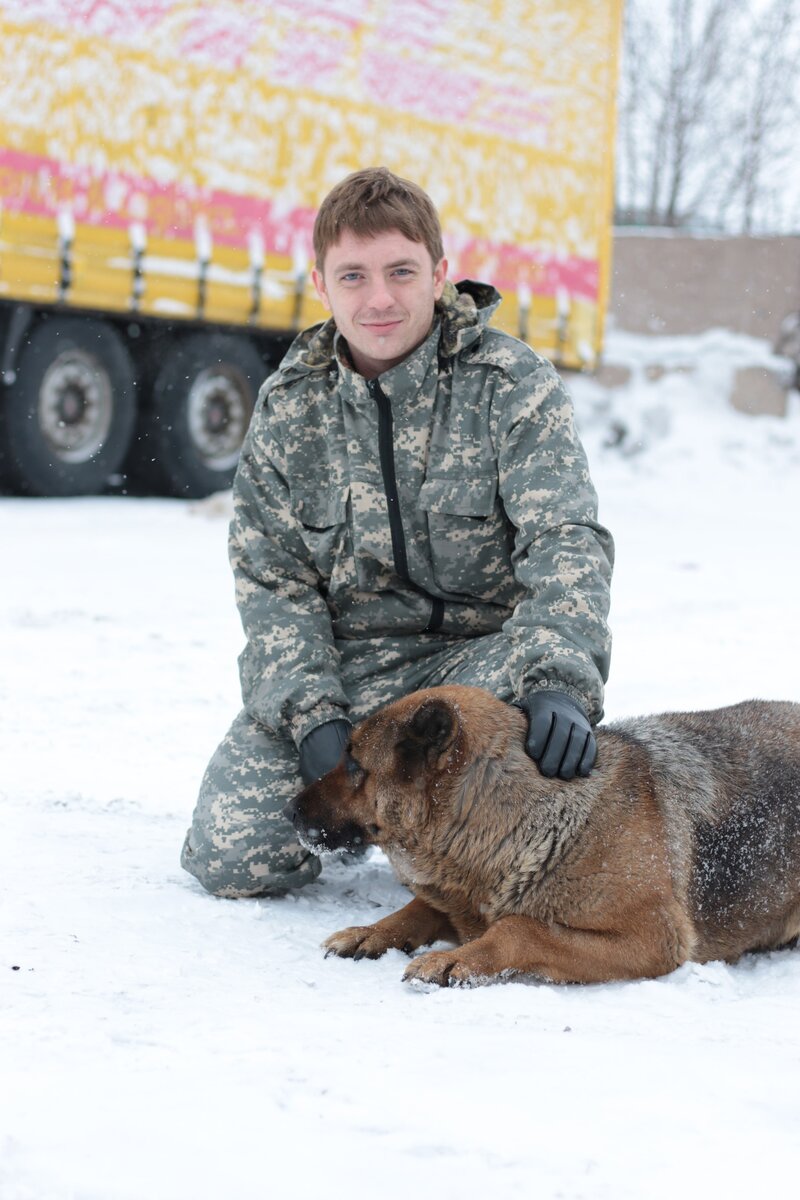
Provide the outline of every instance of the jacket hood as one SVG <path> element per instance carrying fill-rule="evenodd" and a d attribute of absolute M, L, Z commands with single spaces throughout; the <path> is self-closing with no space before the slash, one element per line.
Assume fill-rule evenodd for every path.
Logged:
<path fill-rule="evenodd" d="M 446 280 L 442 296 L 435 304 L 435 315 L 441 320 L 440 351 L 444 357 L 451 357 L 479 338 L 503 298 L 493 286 L 465 279 L 456 285 Z M 303 332 L 295 339 L 277 371 L 281 384 L 311 371 L 327 370 L 335 360 L 334 341 L 337 329 L 334 319 L 330 318 L 324 323 L 313 326 Z"/>

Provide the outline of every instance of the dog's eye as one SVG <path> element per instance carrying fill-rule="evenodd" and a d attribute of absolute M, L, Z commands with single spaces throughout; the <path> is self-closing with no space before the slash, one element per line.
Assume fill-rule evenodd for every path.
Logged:
<path fill-rule="evenodd" d="M 353 758 L 348 748 L 345 753 L 346 770 L 348 775 L 355 786 L 358 786 L 366 776 L 366 773 L 359 763 Z"/>

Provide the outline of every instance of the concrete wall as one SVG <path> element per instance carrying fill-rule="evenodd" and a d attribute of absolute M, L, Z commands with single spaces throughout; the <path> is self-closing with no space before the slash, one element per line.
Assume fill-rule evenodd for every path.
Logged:
<path fill-rule="evenodd" d="M 774 342 L 782 319 L 792 310 L 800 310 L 800 236 L 747 238 L 741 237 L 719 238 L 695 237 L 665 232 L 647 235 L 617 230 L 614 237 L 610 313 L 617 327 L 634 332 L 665 334 L 688 334 L 719 326 Z"/>

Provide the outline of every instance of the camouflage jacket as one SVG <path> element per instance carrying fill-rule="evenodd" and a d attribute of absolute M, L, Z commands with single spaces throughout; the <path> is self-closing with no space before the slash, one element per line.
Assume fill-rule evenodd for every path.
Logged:
<path fill-rule="evenodd" d="M 346 715 L 348 702 L 339 675 L 336 639 L 440 633 L 471 637 L 504 629 L 509 641 L 508 670 L 515 697 L 536 686 L 562 689 L 582 702 L 593 721 L 600 720 L 611 645 L 606 623 L 614 543 L 596 519 L 596 496 L 573 424 L 572 405 L 552 365 L 517 340 L 486 325 L 501 296 L 487 285 L 468 283 L 445 287 L 431 335 L 409 357 L 370 382 L 354 371 L 333 319 L 299 334 L 277 371 L 262 386 L 236 474 L 230 552 L 247 643 L 239 662 L 245 706 L 258 721 L 298 743 L 315 725 Z"/>

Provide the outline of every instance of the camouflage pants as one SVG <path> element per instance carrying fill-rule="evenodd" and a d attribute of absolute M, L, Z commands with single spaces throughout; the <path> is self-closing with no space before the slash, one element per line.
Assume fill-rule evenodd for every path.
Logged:
<path fill-rule="evenodd" d="M 297 752 L 292 741 L 275 735 L 243 711 L 238 715 L 207 768 L 181 857 L 182 865 L 212 893 L 229 898 L 272 894 L 304 886 L 320 873 L 320 861 L 298 844 L 292 826 L 282 815 L 283 807 L 302 789 Z M 340 642 L 342 683 L 350 701 L 349 717 L 356 723 L 387 703 L 420 688 L 457 683 L 484 687 L 505 701 L 512 699 L 506 662 L 509 648 L 505 634 L 497 633 L 469 639 L 426 635 L 409 638 L 380 638 Z"/>

